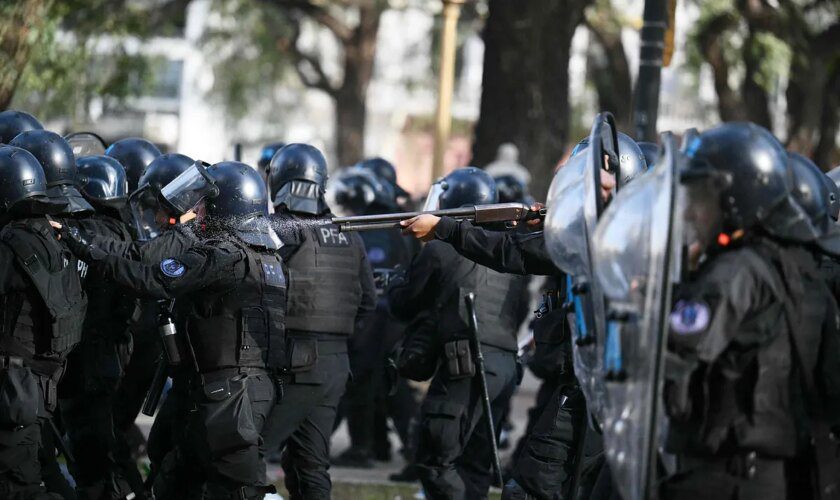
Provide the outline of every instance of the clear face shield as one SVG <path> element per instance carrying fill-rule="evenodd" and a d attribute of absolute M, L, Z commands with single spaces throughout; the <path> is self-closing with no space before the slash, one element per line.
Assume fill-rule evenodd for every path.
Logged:
<path fill-rule="evenodd" d="M 272 250 L 277 250 L 283 246 L 282 241 L 273 228 L 269 219 L 262 215 L 252 215 L 254 216 L 238 217 L 234 218 L 228 222 L 242 241 L 251 245 Z"/>
<path fill-rule="evenodd" d="M 448 187 L 446 182 L 440 178 L 439 180 L 432 184 L 430 188 L 424 204 L 421 211 L 432 211 L 439 210 L 440 202 L 440 198 Z"/>
<path fill-rule="evenodd" d="M 167 209 L 162 206 L 154 189 L 147 185 L 145 185 L 130 195 L 128 202 L 128 206 L 130 217 L 138 239 L 142 241 L 150 240 L 160 235 L 165 228 L 176 223 L 176 218 L 171 215 Z"/>
<path fill-rule="evenodd" d="M 98 135 L 92 132 L 75 132 L 63 137 L 71 147 L 74 157 L 78 159 L 85 156 L 93 156 L 104 155 L 107 148 L 105 141 Z"/>
<path fill-rule="evenodd" d="M 163 204 L 174 214 L 178 216 L 182 215 L 193 209 L 199 202 L 208 197 L 215 197 L 218 193 L 218 188 L 201 161 L 196 161 L 193 165 L 160 190 L 160 197 Z"/>

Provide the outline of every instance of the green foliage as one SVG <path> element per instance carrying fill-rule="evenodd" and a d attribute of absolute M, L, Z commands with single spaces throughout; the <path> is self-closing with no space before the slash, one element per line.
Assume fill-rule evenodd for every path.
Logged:
<path fill-rule="evenodd" d="M 754 77 L 755 82 L 768 93 L 776 91 L 776 86 L 779 80 L 787 74 L 793 52 L 790 46 L 784 41 L 769 33 L 763 32 L 754 35 L 749 49 L 756 60 L 760 61 L 759 68 Z"/>
<path fill-rule="evenodd" d="M 215 0 L 213 8 L 222 18 L 236 22 L 223 22 L 205 33 L 203 44 L 214 70 L 214 82 L 210 97 L 223 106 L 228 116 L 234 119 L 240 119 L 251 113 L 253 104 L 275 101 L 275 91 L 279 83 L 293 83 L 286 77 L 293 63 L 289 53 L 292 48 L 294 30 L 299 28 L 284 9 L 253 0 Z"/>
<path fill-rule="evenodd" d="M 33 45 L 28 64 L 21 77 L 12 106 L 27 109 L 41 118 L 68 117 L 75 122 L 87 120 L 88 104 L 95 98 L 101 99 L 106 106 L 119 106 L 128 98 L 141 95 L 154 84 L 154 75 L 149 70 L 151 61 L 142 55 L 131 53 L 125 47 L 126 40 L 139 39 L 175 28 L 171 22 L 161 22 L 146 9 L 141 9 L 138 2 L 98 0 L 63 0 L 52 3 L 42 29 L 31 32 Z"/>

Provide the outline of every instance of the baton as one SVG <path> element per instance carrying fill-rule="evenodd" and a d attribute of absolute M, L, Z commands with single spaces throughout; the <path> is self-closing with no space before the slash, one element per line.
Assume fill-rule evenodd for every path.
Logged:
<path fill-rule="evenodd" d="M 474 354 L 476 367 L 476 375 L 478 376 L 485 413 L 487 417 L 487 423 L 491 443 L 493 458 L 493 466 L 498 486 L 503 487 L 504 485 L 499 454 L 493 416 L 487 383 L 483 356 L 480 345 L 480 335 L 478 329 L 475 305 L 475 294 L 471 292 L 464 297 L 467 309 L 470 327 L 472 350 Z"/>

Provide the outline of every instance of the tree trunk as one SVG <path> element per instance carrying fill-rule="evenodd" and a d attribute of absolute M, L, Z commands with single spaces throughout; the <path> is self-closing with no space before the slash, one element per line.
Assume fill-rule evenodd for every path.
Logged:
<path fill-rule="evenodd" d="M 603 57 L 598 57 L 590 52 L 587 62 L 587 77 L 595 86 L 598 97 L 599 111 L 609 111 L 613 113 L 619 128 L 626 133 L 631 132 L 633 91 L 631 74 L 626 54 L 621 37 L 621 26 L 610 18 L 603 19 L 591 19 L 587 24 L 594 39 L 603 51 Z M 605 17 L 611 13 L 598 13 Z"/>
<path fill-rule="evenodd" d="M 344 45 L 344 78 L 341 86 L 334 95 L 336 124 L 336 152 L 340 166 L 351 165 L 363 159 L 366 115 L 366 98 L 368 87 L 372 77 L 381 9 L 373 5 L 359 6 L 359 23 L 350 39 Z"/>
<path fill-rule="evenodd" d="M 745 74 L 741 92 L 748 120 L 764 127 L 772 131 L 772 121 L 770 115 L 768 96 L 758 81 L 761 61 L 766 54 L 759 53 L 759 47 L 755 40 L 754 35 L 751 31 L 745 40 L 742 52 L 745 65 Z"/>
<path fill-rule="evenodd" d="M 569 133 L 568 70 L 572 36 L 583 17 L 583 10 L 592 0 L 489 0 L 489 13 L 483 33 L 485 48 L 480 115 L 475 130 L 473 149 L 473 164 L 483 166 L 495 159 L 498 146 L 506 142 L 513 142 L 520 149 L 520 160 L 532 173 L 534 180 L 531 186 L 533 195 L 538 199 L 544 199 L 556 165 L 562 159 Z"/>
<path fill-rule="evenodd" d="M 838 160 L 836 155 L 837 149 L 836 139 L 840 125 L 840 90 L 840 68 L 836 64 L 826 81 L 819 131 L 820 137 L 812 156 L 813 161 L 823 169 L 827 170 L 833 168 Z"/>
<path fill-rule="evenodd" d="M 8 108 L 13 98 L 22 74 L 28 62 L 31 49 L 37 38 L 33 36 L 33 31 L 37 33 L 43 26 L 51 0 L 13 0 L 10 4 L 0 8 L 0 111 Z"/>

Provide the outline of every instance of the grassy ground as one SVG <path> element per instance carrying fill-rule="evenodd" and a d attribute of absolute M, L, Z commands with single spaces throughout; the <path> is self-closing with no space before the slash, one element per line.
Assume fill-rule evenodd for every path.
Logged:
<path fill-rule="evenodd" d="M 338 482 L 333 482 L 332 499 L 335 500 L 414 500 L 420 486 L 412 485 L 381 484 Z M 285 498 L 289 498 L 283 486 L 278 485 L 278 492 Z M 499 492 L 491 492 L 490 497 L 491 500 L 497 500 L 501 498 Z"/>

